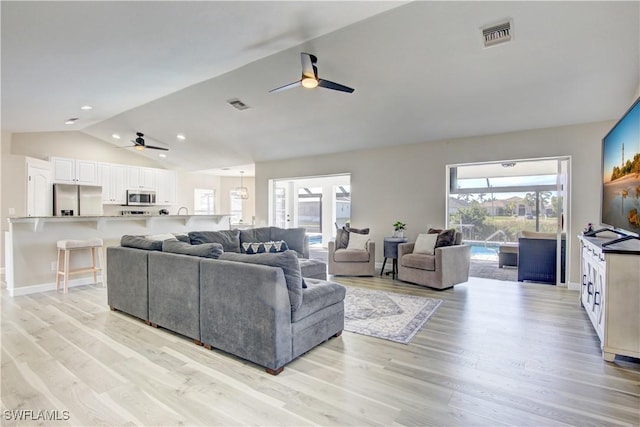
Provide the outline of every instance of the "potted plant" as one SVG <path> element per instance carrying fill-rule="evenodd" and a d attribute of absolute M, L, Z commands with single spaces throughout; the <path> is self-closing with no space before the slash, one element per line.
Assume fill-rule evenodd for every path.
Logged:
<path fill-rule="evenodd" d="M 404 237 L 404 231 L 406 227 L 406 223 L 404 223 L 400 221 L 396 221 L 393 225 L 394 229 L 394 237 L 398 237 L 400 238 Z"/>

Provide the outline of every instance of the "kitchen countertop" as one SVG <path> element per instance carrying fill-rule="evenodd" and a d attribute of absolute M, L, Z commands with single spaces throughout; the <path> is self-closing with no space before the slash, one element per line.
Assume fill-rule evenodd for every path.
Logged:
<path fill-rule="evenodd" d="M 156 214 L 152 215 L 116 215 L 94 216 L 53 216 L 31 217 L 11 217 L 7 219 L 10 224 L 33 224 L 33 231 L 41 231 L 46 223 L 96 222 L 96 228 L 100 229 L 106 226 L 107 223 L 121 221 L 145 221 L 148 226 L 151 222 L 155 222 L 165 220 L 177 220 L 183 222 L 185 226 L 196 221 L 214 221 L 217 225 L 224 218 L 228 218 L 230 214 L 192 215 L 162 215 Z"/>

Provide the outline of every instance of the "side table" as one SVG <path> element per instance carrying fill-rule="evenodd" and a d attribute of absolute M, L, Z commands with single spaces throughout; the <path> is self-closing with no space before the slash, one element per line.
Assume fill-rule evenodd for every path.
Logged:
<path fill-rule="evenodd" d="M 392 274 L 392 278 L 395 279 L 397 275 L 398 269 L 397 263 L 398 253 L 398 246 L 400 243 L 404 243 L 408 242 L 408 238 L 390 237 L 384 237 L 384 249 L 383 251 L 384 255 L 384 259 L 380 274 L 381 275 L 383 274 L 387 258 L 392 258 L 392 271 L 386 273 L 387 275 Z"/>

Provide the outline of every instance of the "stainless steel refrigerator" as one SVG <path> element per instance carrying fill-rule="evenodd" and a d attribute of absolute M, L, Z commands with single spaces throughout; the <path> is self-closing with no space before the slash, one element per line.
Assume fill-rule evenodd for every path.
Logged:
<path fill-rule="evenodd" d="M 99 216 L 103 214 L 102 197 L 102 186 L 64 184 L 53 184 L 53 216 Z"/>

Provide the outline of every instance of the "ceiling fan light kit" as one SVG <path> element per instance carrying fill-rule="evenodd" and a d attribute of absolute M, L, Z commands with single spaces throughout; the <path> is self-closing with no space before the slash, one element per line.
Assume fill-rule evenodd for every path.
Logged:
<path fill-rule="evenodd" d="M 316 66 L 317 60 L 317 56 L 302 52 L 301 54 L 302 74 L 301 80 L 273 89 L 268 92 L 272 93 L 277 92 L 300 86 L 310 89 L 318 87 L 349 93 L 353 93 L 354 89 L 344 85 L 323 79 L 318 79 L 318 71 Z"/>
<path fill-rule="evenodd" d="M 131 140 L 134 144 L 133 148 L 139 151 L 141 151 L 145 149 L 145 148 L 159 150 L 168 151 L 168 148 L 161 147 L 149 145 L 146 144 L 144 138 L 144 134 L 140 132 L 136 132 L 137 137 L 135 140 Z"/>

